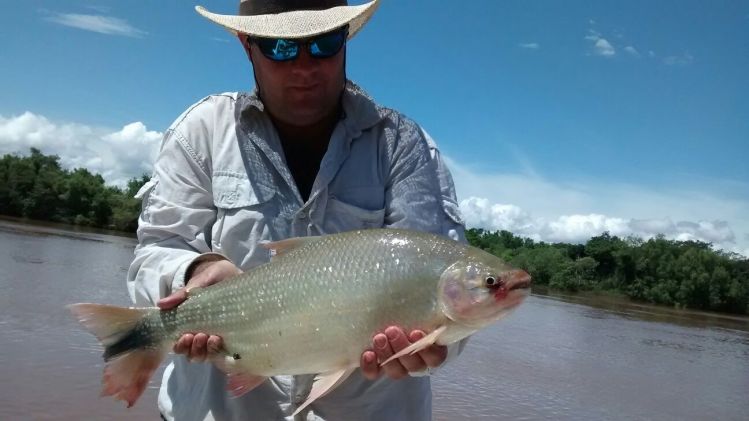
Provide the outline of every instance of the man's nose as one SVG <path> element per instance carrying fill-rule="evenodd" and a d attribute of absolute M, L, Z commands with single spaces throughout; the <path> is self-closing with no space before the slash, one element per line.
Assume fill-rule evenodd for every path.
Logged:
<path fill-rule="evenodd" d="M 308 72 L 316 70 L 319 65 L 319 60 L 311 56 L 306 46 L 300 46 L 299 54 L 296 59 L 292 61 L 292 66 L 295 71 L 304 72 Z"/>

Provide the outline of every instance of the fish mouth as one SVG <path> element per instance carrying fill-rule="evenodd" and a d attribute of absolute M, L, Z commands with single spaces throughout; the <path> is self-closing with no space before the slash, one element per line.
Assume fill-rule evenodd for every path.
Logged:
<path fill-rule="evenodd" d="M 526 271 L 518 269 L 511 272 L 507 279 L 507 287 L 508 291 L 521 290 L 530 288 L 531 282 L 531 277 Z"/>
<path fill-rule="evenodd" d="M 501 302 L 505 310 L 510 310 L 518 306 L 530 293 L 531 277 L 526 271 L 517 269 L 510 272 L 510 273 L 503 277 L 505 283 L 504 286 L 497 289 L 494 295 L 496 301 Z"/>

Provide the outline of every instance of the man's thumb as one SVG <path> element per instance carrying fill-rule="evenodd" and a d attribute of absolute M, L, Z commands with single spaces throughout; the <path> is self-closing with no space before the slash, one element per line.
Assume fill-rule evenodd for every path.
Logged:
<path fill-rule="evenodd" d="M 163 298 L 157 302 L 157 306 L 162 310 L 168 310 L 178 306 L 180 304 L 187 299 L 187 292 L 185 288 L 182 288 L 168 296 Z"/>

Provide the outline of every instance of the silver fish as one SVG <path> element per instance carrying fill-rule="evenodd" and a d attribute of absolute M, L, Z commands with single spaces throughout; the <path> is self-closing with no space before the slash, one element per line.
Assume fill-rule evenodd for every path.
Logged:
<path fill-rule="evenodd" d="M 417 328 L 430 334 L 391 358 L 416 352 L 433 344 L 447 345 L 460 340 L 504 316 L 519 305 L 528 294 L 531 277 L 525 272 L 511 268 L 499 258 L 479 249 L 437 235 L 407 230 L 375 229 L 348 232 L 326 236 L 297 238 L 263 244 L 274 256 L 271 261 L 209 287 L 192 290 L 189 299 L 173 310 L 161 311 L 157 308 L 128 308 L 84 303 L 68 306 L 78 321 L 99 339 L 105 348 L 104 395 L 109 395 L 133 405 L 145 388 L 151 376 L 178 338 L 185 333 L 202 332 L 222 337 L 226 353 L 212 357 L 212 361 L 229 375 L 228 388 L 236 396 L 247 392 L 270 376 L 320 373 L 306 402 L 298 408 L 297 412 L 344 381 L 358 367 L 362 352 L 370 347 L 373 335 L 391 325 L 401 326 L 407 332 Z"/>

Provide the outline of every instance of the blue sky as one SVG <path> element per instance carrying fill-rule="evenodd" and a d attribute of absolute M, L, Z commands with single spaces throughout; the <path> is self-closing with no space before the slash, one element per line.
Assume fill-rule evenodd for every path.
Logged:
<path fill-rule="evenodd" d="M 506 229 L 543 240 L 580 241 L 605 229 L 621 235 L 653 235 L 657 230 L 677 239 L 697 238 L 749 255 L 749 89 L 749 6 L 746 1 L 493 1 L 449 2 L 384 0 L 372 21 L 348 46 L 348 75 L 380 102 L 413 117 L 433 135 L 452 166 L 463 211 L 470 225 Z M 31 144 L 61 156 L 66 164 L 91 167 L 116 181 L 148 169 L 161 133 L 188 105 L 211 93 L 252 89 L 252 72 L 240 47 L 228 33 L 197 15 L 192 8 L 198 3 L 215 12 L 233 13 L 236 1 L 4 1 L 0 27 L 0 153 L 24 153 Z"/>

